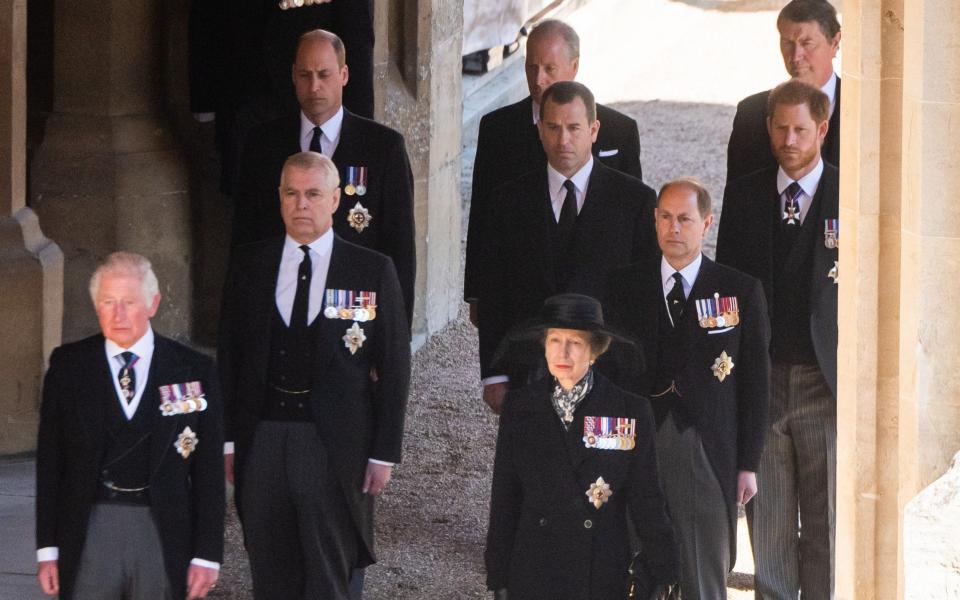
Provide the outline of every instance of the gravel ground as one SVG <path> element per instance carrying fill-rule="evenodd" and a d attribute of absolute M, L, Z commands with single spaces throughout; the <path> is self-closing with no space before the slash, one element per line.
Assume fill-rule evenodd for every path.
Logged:
<path fill-rule="evenodd" d="M 378 564 L 367 571 L 366 598 L 427 599 L 432 600 L 486 598 L 482 557 L 488 508 L 490 477 L 497 421 L 480 400 L 476 332 L 469 323 L 464 309 L 456 321 L 431 338 L 415 355 L 405 437 L 405 458 L 377 507 Z M 703 181 L 715 196 L 717 216 L 725 172 L 725 146 L 734 111 L 732 106 L 658 101 L 618 103 L 613 106 L 635 117 L 640 125 L 645 180 L 655 188 L 675 177 L 693 175 Z M 227 554 L 220 583 L 211 598 L 251 598 L 248 570 L 239 527 L 231 509 L 227 531 Z M 465 207 L 469 193 L 473 149 L 465 149 L 463 175 Z M 738 575 L 730 583 L 742 590 L 750 586 L 750 575 Z M 731 599 L 751 597 L 752 593 L 731 589 Z"/>

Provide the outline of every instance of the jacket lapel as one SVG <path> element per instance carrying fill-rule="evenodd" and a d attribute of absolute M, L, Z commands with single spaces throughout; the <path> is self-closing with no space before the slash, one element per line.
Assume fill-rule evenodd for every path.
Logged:
<path fill-rule="evenodd" d="M 547 179 L 546 168 L 537 179 L 537 186 L 529 198 L 520 198 L 523 205 L 523 210 L 518 211 L 519 218 L 527 227 L 521 226 L 521 230 L 528 229 L 532 243 L 528 247 L 532 247 L 537 256 L 536 260 L 540 263 L 539 274 L 549 295 L 556 293 L 558 287 L 555 273 L 556 221 L 553 212 Z"/>
<path fill-rule="evenodd" d="M 344 112 L 338 144 L 332 156 L 330 157 L 340 172 L 342 181 L 341 185 L 345 185 L 344 176 L 347 166 L 357 162 L 353 157 L 354 153 L 354 148 L 350 142 L 355 138 L 353 131 L 355 127 L 356 117 L 344 107 Z"/>
<path fill-rule="evenodd" d="M 257 275 L 250 279 L 256 287 L 251 292 L 255 297 L 256 309 L 253 313 L 256 323 L 254 331 L 258 332 L 258 338 L 262 343 L 251 344 L 247 346 L 254 355 L 251 362 L 257 367 L 257 380 L 265 383 L 267 376 L 267 366 L 269 362 L 269 343 L 271 322 L 276 316 L 276 286 L 285 238 L 281 237 L 276 239 L 265 252 L 261 253 L 256 264 Z"/>
<path fill-rule="evenodd" d="M 138 410 L 145 410 L 153 433 L 151 437 L 151 476 L 157 472 L 157 468 L 166 453 L 172 449 L 177 435 L 181 430 L 182 417 L 163 417 L 158 409 L 159 405 L 159 385 L 185 382 L 186 370 L 176 361 L 166 339 L 155 335 L 155 348 L 150 370 Z"/>
<path fill-rule="evenodd" d="M 323 373 L 327 364 L 332 358 L 332 352 L 337 347 L 339 340 L 344 334 L 349 326 L 348 322 L 338 319 L 328 319 L 323 316 L 323 309 L 326 307 L 322 305 L 320 314 L 316 317 L 320 320 L 315 357 L 316 373 Z M 325 284 L 325 289 L 350 289 L 354 287 L 350 281 L 350 268 L 343 253 L 344 241 L 335 235 L 332 247 L 329 267 Z M 323 303 L 327 294 L 323 293 Z"/>
<path fill-rule="evenodd" d="M 115 402 L 119 402 L 116 391 L 113 385 L 113 376 L 108 364 L 104 348 L 104 340 L 103 336 L 97 336 L 92 344 L 92 351 L 87 354 L 90 361 L 85 371 L 90 373 L 92 384 L 91 394 L 93 398 L 108 398 Z M 83 409 L 78 411 L 80 420 L 91 443 L 96 450 L 95 456 L 99 457 L 102 452 L 104 433 L 106 429 L 106 408 L 108 404 L 98 401 L 83 403 Z"/>

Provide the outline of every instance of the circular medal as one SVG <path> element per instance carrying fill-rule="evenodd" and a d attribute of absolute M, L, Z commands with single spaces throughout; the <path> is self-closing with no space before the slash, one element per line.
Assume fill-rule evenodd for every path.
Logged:
<path fill-rule="evenodd" d="M 699 320 L 699 323 L 702 328 L 708 328 L 710 327 L 710 323 L 709 319 L 710 318 L 705 316 Z"/>
<path fill-rule="evenodd" d="M 341 308 L 339 311 L 339 318 L 347 320 L 352 319 L 353 313 L 352 309 L 346 308 Z"/>
<path fill-rule="evenodd" d="M 339 312 L 337 307 L 333 306 L 327 306 L 324 310 L 324 317 L 332 319 L 337 318 Z"/>
<path fill-rule="evenodd" d="M 355 190 L 357 195 L 362 196 L 366 194 L 367 190 L 366 186 L 362 184 L 360 184 L 356 186 Z"/>
<path fill-rule="evenodd" d="M 825 244 L 826 248 L 831 249 L 835 249 L 837 246 L 837 242 L 835 238 L 831 237 L 827 237 L 825 240 Z"/>
<path fill-rule="evenodd" d="M 721 315 L 716 318 L 716 326 L 719 327 L 723 327 L 726 325 L 726 321 L 724 317 Z"/>
<path fill-rule="evenodd" d="M 349 183 L 344 186 L 344 192 L 348 195 L 354 195 L 356 192 L 356 188 L 353 183 Z"/>
<path fill-rule="evenodd" d="M 369 317 L 366 309 L 362 308 L 354 309 L 354 320 L 359 322 L 363 322 L 367 321 Z"/>
<path fill-rule="evenodd" d="M 368 320 L 374 320 L 376 317 L 376 307 L 374 306 L 367 306 L 366 310 L 368 314 Z"/>

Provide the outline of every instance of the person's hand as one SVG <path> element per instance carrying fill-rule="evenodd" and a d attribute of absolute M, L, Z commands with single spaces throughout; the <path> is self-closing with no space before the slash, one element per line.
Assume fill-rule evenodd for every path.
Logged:
<path fill-rule="evenodd" d="M 469 304 L 469 319 L 471 323 L 475 328 L 479 328 L 479 316 L 478 301 L 470 301 Z"/>
<path fill-rule="evenodd" d="M 60 590 L 57 560 L 51 560 L 47 561 L 42 561 L 38 562 L 38 569 L 37 576 L 40 586 L 42 592 L 47 595 L 54 596 L 58 594 Z"/>
<path fill-rule="evenodd" d="M 224 470 L 226 479 L 230 484 L 234 484 L 235 480 L 234 473 L 234 462 L 235 453 L 230 453 L 228 454 L 224 454 Z"/>
<path fill-rule="evenodd" d="M 749 471 L 741 471 L 738 473 L 737 494 L 737 503 L 741 505 L 745 505 L 756 495 L 758 490 L 756 473 Z"/>
<path fill-rule="evenodd" d="M 368 462 L 363 485 L 362 492 L 373 496 L 377 496 L 381 494 L 390 480 L 392 472 L 392 466 Z"/>
<path fill-rule="evenodd" d="M 500 414 L 505 396 L 508 390 L 508 383 L 502 382 L 485 385 L 483 389 L 483 400 L 495 414 Z"/>
<path fill-rule="evenodd" d="M 187 600 L 193 600 L 199 598 L 205 598 L 210 590 L 214 587 L 219 575 L 219 570 L 198 565 L 192 564 L 188 567 L 187 582 Z"/>

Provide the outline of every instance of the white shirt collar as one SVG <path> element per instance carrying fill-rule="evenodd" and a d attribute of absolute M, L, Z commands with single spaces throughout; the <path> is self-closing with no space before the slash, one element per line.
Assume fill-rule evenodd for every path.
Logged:
<path fill-rule="evenodd" d="M 684 296 L 688 298 L 698 275 L 702 262 L 702 254 L 698 254 L 693 261 L 679 271 L 683 279 L 684 289 Z M 661 273 L 661 281 L 665 296 L 672 288 L 674 284 L 673 275 L 677 270 L 669 264 L 665 256 L 662 256 L 660 269 Z"/>
<path fill-rule="evenodd" d="M 124 348 L 115 342 L 109 339 L 105 339 L 105 348 L 108 356 L 112 358 L 125 351 L 129 351 L 142 358 L 152 354 L 154 347 L 154 333 L 149 323 L 147 329 L 143 336 L 128 348 Z"/>
<path fill-rule="evenodd" d="M 586 191 L 592 171 L 594 158 L 591 154 L 584 166 L 569 178 L 573 183 L 577 191 L 578 198 L 582 198 Z M 564 183 L 568 178 L 555 169 L 548 162 L 547 166 L 548 184 L 548 188 L 551 198 L 555 198 L 563 187 Z"/>
<path fill-rule="evenodd" d="M 822 92 L 826 94 L 830 103 L 830 116 L 832 116 L 835 108 L 835 103 L 837 80 L 837 76 L 835 72 L 832 72 L 831 76 L 823 87 L 820 88 Z"/>
<path fill-rule="evenodd" d="M 338 143 L 341 131 L 344 114 L 343 106 L 341 105 L 335 114 L 326 121 L 319 125 L 323 133 L 321 140 L 321 147 L 324 151 L 325 155 L 331 156 Z M 313 130 L 317 125 L 310 120 L 301 109 L 300 114 L 300 133 L 301 149 L 309 149 L 313 134 Z"/>
<path fill-rule="evenodd" d="M 808 198 L 812 199 L 815 194 L 824 169 L 823 161 L 821 156 L 816 166 L 808 173 L 797 181 L 801 188 Z M 777 188 L 778 194 L 782 195 L 791 182 L 795 181 L 785 173 L 782 167 L 779 167 L 777 174 Z"/>
<path fill-rule="evenodd" d="M 323 234 L 312 242 L 307 244 L 311 250 L 321 256 L 326 256 L 331 252 L 334 236 L 332 226 Z M 301 244 L 294 240 L 289 234 L 285 236 L 285 240 L 282 259 L 286 260 L 292 255 L 296 255 L 298 263 L 302 257 L 302 252 L 300 249 Z"/>
<path fill-rule="evenodd" d="M 532 121 L 534 125 L 539 125 L 540 115 L 539 117 L 540 108 L 539 104 L 535 101 L 531 99 L 532 111 Z"/>

